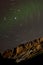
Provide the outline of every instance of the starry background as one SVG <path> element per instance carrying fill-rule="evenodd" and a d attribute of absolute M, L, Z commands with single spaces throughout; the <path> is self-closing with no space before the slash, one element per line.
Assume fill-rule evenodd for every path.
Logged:
<path fill-rule="evenodd" d="M 3 51 L 9 48 L 13 48 L 22 43 L 25 43 L 27 41 L 32 40 L 38 37 L 43 36 L 43 1 L 41 0 L 0 0 L 0 47 L 1 51 Z"/>

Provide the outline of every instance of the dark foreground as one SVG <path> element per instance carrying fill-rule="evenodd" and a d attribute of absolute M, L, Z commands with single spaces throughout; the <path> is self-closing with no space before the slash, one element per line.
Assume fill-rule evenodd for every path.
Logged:
<path fill-rule="evenodd" d="M 1 55 L 0 53 L 0 65 L 17 65 L 15 64 L 20 65 L 18 64 L 23 65 L 21 64 L 26 65 L 33 65 L 31 64 L 36 65 L 34 64 L 38 65 L 36 64 L 40 65 L 38 64 L 43 65 L 43 54 L 40 54 L 36 56 L 31 59 L 26 60 L 19 63 L 16 63 L 15 60 L 11 59 L 4 59 Z"/>

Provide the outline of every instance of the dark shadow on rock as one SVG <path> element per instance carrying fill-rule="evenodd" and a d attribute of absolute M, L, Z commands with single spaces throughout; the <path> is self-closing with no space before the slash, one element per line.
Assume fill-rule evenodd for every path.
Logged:
<path fill-rule="evenodd" d="M 0 65 L 33 65 L 31 64 L 36 65 L 34 64 L 38 65 L 36 64 L 40 65 L 39 64 L 43 65 L 43 54 L 40 54 L 36 56 L 31 59 L 26 60 L 18 63 L 16 63 L 14 59 L 6 59 L 8 58 L 4 59 L 1 55 L 0 53 Z"/>
<path fill-rule="evenodd" d="M 14 59 L 7 59 L 6 57 L 6 59 L 1 56 L 1 53 L 0 55 L 0 65 L 16 65 L 17 64 Z"/>
<path fill-rule="evenodd" d="M 23 61 L 17 64 L 20 65 L 18 64 L 25 65 L 38 65 L 36 64 L 40 65 L 39 64 L 43 65 L 43 54 L 40 54 L 30 59 Z"/>

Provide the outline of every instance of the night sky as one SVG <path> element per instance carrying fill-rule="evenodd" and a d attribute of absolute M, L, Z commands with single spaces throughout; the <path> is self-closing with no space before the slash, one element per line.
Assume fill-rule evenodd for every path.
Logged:
<path fill-rule="evenodd" d="M 1 51 L 3 51 L 7 49 L 10 49 L 15 47 L 21 43 L 23 43 L 27 41 L 32 40 L 41 36 L 43 36 L 43 1 L 41 0 L 40 1 L 36 0 L 29 0 L 31 1 L 27 0 L 0 0 L 0 47 Z"/>

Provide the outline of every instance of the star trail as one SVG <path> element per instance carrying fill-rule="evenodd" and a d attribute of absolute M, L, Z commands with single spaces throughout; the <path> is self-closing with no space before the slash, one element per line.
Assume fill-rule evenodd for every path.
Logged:
<path fill-rule="evenodd" d="M 6 50 L 4 49 L 11 48 L 12 48 L 16 46 L 22 42 L 29 41 L 27 40 L 32 40 L 32 38 L 39 37 L 39 36 L 43 36 L 43 28 L 42 30 L 43 24 L 42 26 L 43 22 L 43 1 L 33 0 L 34 1 L 29 0 L 31 1 L 27 0 L 1 0 L 0 3 L 0 48 Z"/>

